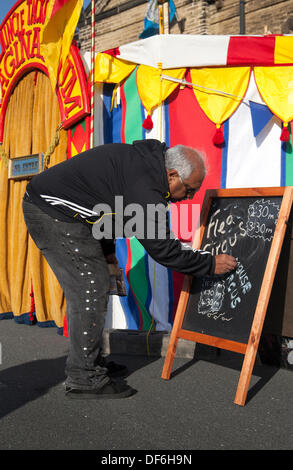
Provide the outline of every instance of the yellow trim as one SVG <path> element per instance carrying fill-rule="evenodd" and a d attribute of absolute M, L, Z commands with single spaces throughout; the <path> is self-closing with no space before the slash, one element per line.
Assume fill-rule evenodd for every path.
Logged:
<path fill-rule="evenodd" d="M 117 213 L 107 213 L 103 214 L 96 222 L 87 221 L 89 220 L 85 219 L 87 223 L 94 224 L 95 224 L 101 221 L 102 218 L 106 215 L 114 215 Z"/>
<path fill-rule="evenodd" d="M 86 219 L 84 220 L 88 223 L 91 224 L 95 224 L 101 221 L 102 218 L 106 215 L 114 215 L 117 213 L 106 213 L 102 215 L 97 221 L 93 222 Z M 79 215 L 81 214 L 77 213 L 74 216 L 74 218 L 78 216 Z"/>

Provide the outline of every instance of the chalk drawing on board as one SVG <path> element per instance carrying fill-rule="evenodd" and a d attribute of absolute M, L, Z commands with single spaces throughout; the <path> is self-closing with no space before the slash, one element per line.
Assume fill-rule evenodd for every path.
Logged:
<path fill-rule="evenodd" d="M 223 301 L 224 296 L 225 286 L 224 280 L 218 280 L 206 278 L 202 278 L 202 287 L 199 300 L 198 307 L 198 313 L 201 314 L 211 316 L 211 314 L 217 313 L 221 309 Z"/>
<path fill-rule="evenodd" d="M 243 299 L 252 289 L 252 283 L 248 275 L 247 270 L 243 264 L 236 258 L 238 263 L 236 269 L 230 274 L 221 279 L 214 277 L 204 277 L 202 281 L 199 300 L 197 308 L 197 313 L 201 315 L 205 315 L 209 318 L 218 319 L 229 321 L 233 320 L 233 317 L 226 316 L 226 312 L 221 312 L 221 316 L 219 313 L 224 305 L 229 306 L 229 309 L 234 309 L 241 303 Z"/>

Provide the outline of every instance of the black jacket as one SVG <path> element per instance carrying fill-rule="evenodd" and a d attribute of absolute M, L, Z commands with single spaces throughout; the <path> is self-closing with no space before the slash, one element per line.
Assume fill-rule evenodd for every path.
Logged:
<path fill-rule="evenodd" d="M 167 175 L 164 160 L 164 153 L 167 148 L 165 144 L 153 139 L 141 141 L 136 141 L 131 144 L 108 144 L 91 149 L 54 166 L 43 172 L 33 177 L 27 187 L 27 191 L 34 203 L 54 218 L 69 222 L 81 222 L 93 229 L 93 235 L 98 239 L 101 235 L 100 229 L 103 223 L 105 233 L 104 238 L 111 238 L 117 236 L 117 227 L 119 236 L 129 236 L 127 230 L 121 231 L 122 221 L 123 227 L 132 226 L 140 232 L 135 235 L 152 258 L 159 263 L 182 273 L 201 276 L 212 274 L 214 270 L 214 258 L 210 253 L 199 250 L 193 250 L 182 244 L 170 234 L 168 218 L 168 214 L 165 209 L 168 205 L 169 189 Z M 126 216 L 124 208 L 132 209 L 128 204 L 139 204 L 143 211 L 143 223 L 139 230 L 134 226 L 137 220 L 130 211 Z M 120 196 L 120 202 L 123 197 L 123 217 L 119 216 L 115 202 L 115 196 Z M 102 240 L 105 254 L 113 251 L 113 240 Z M 147 210 L 150 204 L 158 205 L 160 217 Z M 157 231 L 163 225 L 158 222 L 164 220 L 163 224 L 167 235 L 162 237 Z M 152 237 L 149 236 L 148 227 L 151 227 Z M 101 210 L 102 203 L 107 206 Z M 110 225 L 112 232 L 108 234 Z M 109 217 L 113 223 L 109 224 Z"/>

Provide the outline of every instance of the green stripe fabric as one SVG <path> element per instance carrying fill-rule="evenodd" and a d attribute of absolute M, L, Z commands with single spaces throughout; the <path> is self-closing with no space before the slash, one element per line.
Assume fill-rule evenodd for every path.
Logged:
<path fill-rule="evenodd" d="M 286 142 L 286 186 L 293 186 L 293 158 L 292 139 L 292 123 L 288 125 L 288 128 L 290 132 L 290 142 Z"/>

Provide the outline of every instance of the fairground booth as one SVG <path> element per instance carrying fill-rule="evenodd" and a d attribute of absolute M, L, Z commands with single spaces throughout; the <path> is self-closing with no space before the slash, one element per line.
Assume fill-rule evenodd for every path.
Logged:
<path fill-rule="evenodd" d="M 56 89 L 51 87 L 49 66 L 42 53 L 42 33 L 48 14 L 46 1 L 18 0 L 0 26 L 0 40 L 2 51 L 0 59 L 0 79 L 2 95 L 0 110 L 1 165 L 0 178 L 1 197 L 0 204 L 1 229 L 0 234 L 0 319 L 13 318 L 18 323 L 36 324 L 40 327 L 53 326 L 66 336 L 66 304 L 63 293 L 53 273 L 28 235 L 22 215 L 21 204 L 27 182 L 32 175 L 96 145 L 114 142 L 131 143 L 135 140 L 154 138 L 165 142 L 169 146 L 181 144 L 196 148 L 205 153 L 208 171 L 202 187 L 193 200 L 170 205 L 170 224 L 176 236 L 185 242 L 191 242 L 194 234 L 190 229 L 194 203 L 201 205 L 206 189 L 292 186 L 293 182 L 293 159 L 291 125 L 293 117 L 293 37 L 280 35 L 254 36 L 205 36 L 160 34 L 128 44 L 95 55 L 92 50 L 82 54 L 74 41 L 65 60 L 59 63 Z M 136 238 L 116 240 L 116 255 L 123 271 L 127 296 L 110 295 L 105 328 L 150 332 L 157 331 L 171 332 L 184 276 L 158 264 L 147 254 Z M 279 328 L 269 332 L 285 353 L 288 368 L 292 367 L 291 351 L 293 340 L 292 300 L 288 289 L 282 303 L 283 322 Z M 289 284 L 292 268 L 289 262 L 284 282 Z"/>

